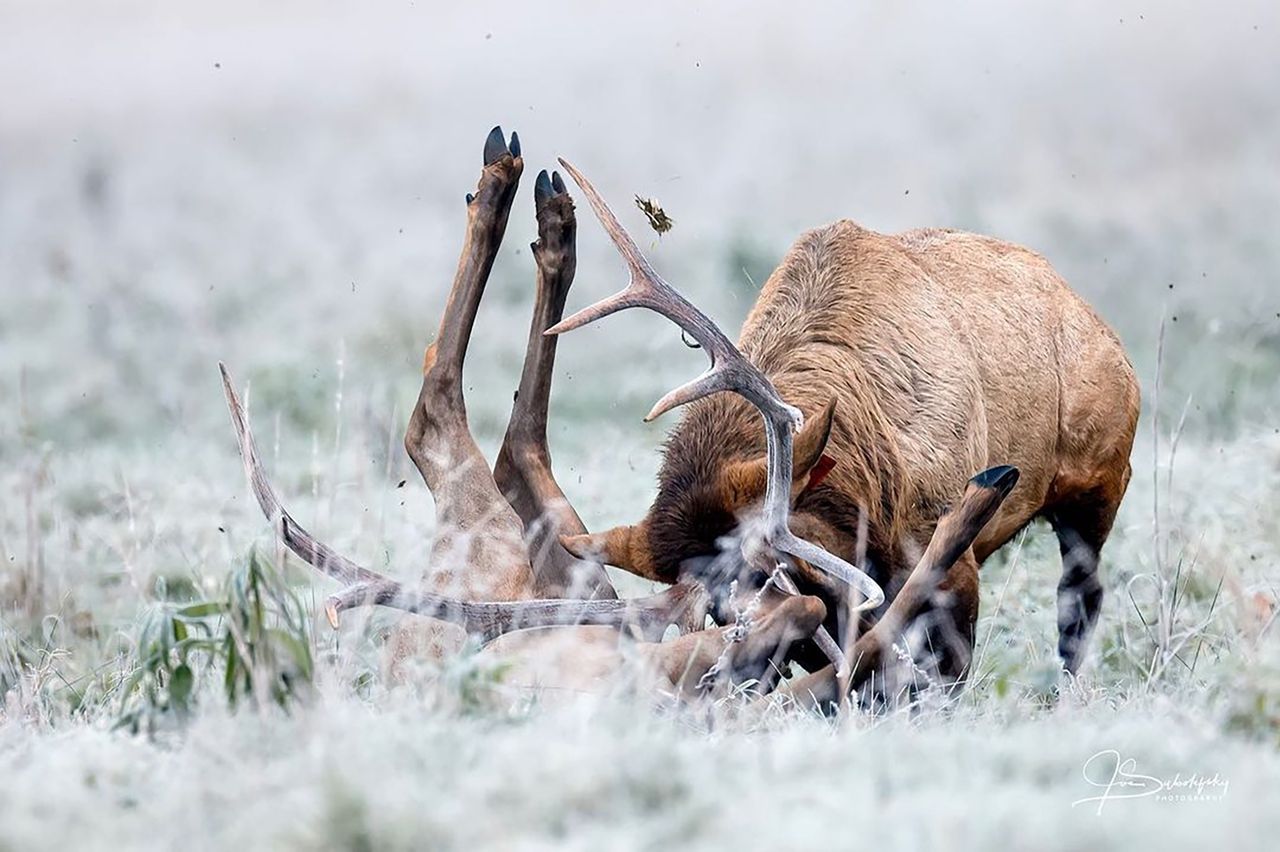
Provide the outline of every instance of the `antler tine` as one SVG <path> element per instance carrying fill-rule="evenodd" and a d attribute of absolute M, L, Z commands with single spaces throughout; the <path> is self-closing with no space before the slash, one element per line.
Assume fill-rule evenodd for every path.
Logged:
<path fill-rule="evenodd" d="M 580 311 L 549 329 L 546 334 L 558 334 L 575 329 L 622 310 L 634 307 L 645 307 L 668 318 L 692 337 L 710 357 L 711 367 L 703 376 L 677 389 L 658 402 L 645 420 L 652 420 L 671 409 L 716 392 L 734 390 L 749 399 L 771 421 L 783 420 L 797 426 L 803 421 L 799 410 L 785 403 L 756 367 L 746 360 L 714 322 L 667 283 L 653 268 L 589 180 L 569 162 L 561 158 L 560 163 L 580 187 L 597 217 L 626 263 L 630 273 L 630 282 L 624 290 Z"/>
<path fill-rule="evenodd" d="M 557 158 L 559 162 L 581 188 L 594 212 L 626 262 L 632 276 L 630 284 L 623 292 L 634 289 L 638 292 L 654 289 L 670 289 L 652 267 L 614 215 L 611 209 L 591 184 L 576 167 L 562 158 Z M 576 316 L 559 324 L 566 325 L 574 320 Z"/>
<path fill-rule="evenodd" d="M 348 583 L 375 583 L 388 581 L 384 576 L 355 564 L 316 539 L 296 522 L 283 507 L 268 478 L 262 465 L 243 405 L 235 391 L 226 366 L 218 362 L 224 389 L 246 474 L 254 494 L 265 516 L 273 525 L 284 543 L 301 558 L 316 568 L 340 581 Z"/>
<path fill-rule="evenodd" d="M 777 549 L 801 559 L 842 580 L 861 594 L 864 600 L 852 608 L 852 612 L 859 612 L 877 607 L 884 601 L 884 593 L 880 585 L 863 572 L 839 557 L 805 540 L 798 538 L 787 529 L 777 533 L 775 539 L 770 543 Z"/>
<path fill-rule="evenodd" d="M 656 272 L 591 183 L 573 165 L 561 158 L 559 162 L 574 179 L 630 270 L 630 281 L 625 289 L 582 310 L 547 330 L 547 335 L 570 331 L 627 308 L 644 307 L 665 316 L 694 338 L 710 358 L 711 366 L 703 375 L 673 390 L 658 401 L 645 418 L 648 422 L 674 408 L 718 392 L 731 391 L 744 397 L 759 410 L 765 423 L 768 473 L 764 501 L 765 541 L 775 549 L 804 560 L 860 591 L 863 601 L 851 609 L 854 613 L 880 606 L 885 593 L 871 577 L 833 554 L 795 537 L 789 530 L 790 488 L 793 471 L 793 430 L 803 424 L 802 412 L 784 401 L 767 377 L 745 357 L 710 318 L 670 286 Z"/>

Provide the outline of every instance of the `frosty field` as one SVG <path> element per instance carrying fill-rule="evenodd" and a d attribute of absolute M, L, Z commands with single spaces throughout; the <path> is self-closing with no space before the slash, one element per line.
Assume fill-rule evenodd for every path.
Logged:
<path fill-rule="evenodd" d="M 1280 99 L 1280 12 L 1268 2 L 1032 5 L 993 1 L 945 8 L 796 3 L 748 10 L 727 2 L 607 9 L 579 1 L 445 10 L 434 4 L 173 4 L 0 1 L 0 850 L 60 848 L 644 849 L 661 848 L 1268 849 L 1280 829 L 1280 248 Z M 648 233 L 630 196 L 657 196 L 676 226 L 644 246 L 662 273 L 727 329 L 737 329 L 760 284 L 797 234 L 842 216 L 886 232 L 933 224 L 993 234 L 1040 250 L 1120 333 L 1142 381 L 1144 405 L 1131 488 L 1102 562 L 1107 598 L 1082 677 L 1060 684 L 1054 654 L 1058 549 L 1048 528 L 1034 527 L 985 566 L 975 670 L 964 693 L 886 715 L 825 720 L 783 705 L 752 714 L 736 704 L 660 713 L 627 696 L 533 703 L 472 656 L 450 663 L 412 687 L 383 678 L 377 644 L 394 616 L 383 611 L 330 630 L 318 606 L 335 587 L 280 551 L 247 488 L 217 378 L 220 359 L 249 393 L 254 428 L 286 506 L 319 537 L 380 571 L 413 577 L 431 545 L 432 503 L 400 441 L 454 267 L 485 133 L 496 123 L 521 133 L 526 174 L 477 324 L 465 375 L 472 428 L 490 458 L 501 438 L 524 351 L 532 299 L 533 175 L 564 155 L 589 172 L 635 233 Z M 640 422 L 655 399 L 705 366 L 663 320 L 630 312 L 565 338 L 557 364 L 550 439 L 560 483 L 592 529 L 636 518 L 650 499 L 667 419 Z M 286 710 L 257 693 L 228 708 L 223 668 L 197 657 L 183 708 L 156 708 L 143 676 L 157 619 L 219 596 L 254 552 L 300 605 Z M 618 289 L 626 274 L 596 223 L 581 214 L 574 308 Z M 1130 773 L 1169 782 L 1168 795 L 1088 802 L 1125 759 Z M 624 595 L 645 592 L 645 582 L 615 574 Z"/>

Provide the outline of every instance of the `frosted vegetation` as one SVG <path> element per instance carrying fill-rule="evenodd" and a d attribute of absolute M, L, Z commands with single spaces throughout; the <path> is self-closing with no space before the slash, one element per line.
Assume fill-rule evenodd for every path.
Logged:
<path fill-rule="evenodd" d="M 228 2 L 186 12 L 136 3 L 0 3 L 0 544 L 0 849 L 139 846 L 354 848 L 960 847 L 964 848 L 1261 847 L 1280 830 L 1280 385 L 1280 169 L 1280 13 L 1262 3 L 1073 4 L 1032 12 L 1012 1 L 920 12 L 784 4 L 767 13 L 729 3 L 620 11 L 580 2 L 442 14 L 422 2 L 379 11 Z M 1133 486 L 1103 560 L 1108 596 L 1082 679 L 1060 686 L 1053 656 L 1058 550 L 1047 529 L 1034 528 L 984 568 L 976 668 L 968 690 L 883 716 L 826 721 L 784 706 L 746 714 L 734 699 L 696 712 L 656 713 L 631 698 L 540 702 L 505 687 L 502 671 L 467 655 L 398 688 L 382 678 L 377 646 L 392 617 L 350 618 L 336 635 L 316 615 L 331 586 L 280 553 L 247 491 L 218 384 L 218 358 L 251 386 L 254 425 L 285 504 L 319 536 L 377 569 L 412 577 L 431 543 L 432 502 L 399 446 L 421 361 L 449 284 L 484 133 L 496 122 L 520 131 L 529 169 L 571 156 L 641 231 L 630 195 L 657 196 L 677 224 L 650 249 L 657 266 L 728 329 L 737 326 L 785 246 L 804 229 L 846 215 L 883 231 L 936 224 L 992 233 L 1040 249 L 1122 334 L 1145 386 Z M 561 483 L 591 528 L 636 518 L 647 504 L 665 423 L 639 423 L 652 401 L 703 366 L 661 319 L 629 313 L 565 340 L 554 387 L 551 442 Z M 532 296 L 530 170 L 481 312 L 466 374 L 473 431 L 492 455 L 517 381 Z M 1112 748 L 1154 778 L 1220 775 L 1230 786 L 1220 801 L 1071 803 L 1099 792 L 1081 777 L 1086 760 Z M 597 226 L 583 220 L 573 307 L 615 290 L 623 273 Z M 618 576 L 628 595 L 645 584 Z"/>

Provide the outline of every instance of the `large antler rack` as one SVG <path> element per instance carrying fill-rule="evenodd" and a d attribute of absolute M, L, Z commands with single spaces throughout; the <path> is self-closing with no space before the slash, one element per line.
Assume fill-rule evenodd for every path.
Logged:
<path fill-rule="evenodd" d="M 763 508 L 762 541 L 774 550 L 806 561 L 856 590 L 862 598 L 851 606 L 851 614 L 877 607 L 885 600 L 884 591 L 869 575 L 835 555 L 793 534 L 789 527 L 793 457 L 793 431 L 803 424 L 802 412 L 784 401 L 767 377 L 739 351 L 714 322 L 657 274 L 592 184 L 573 165 L 561 158 L 558 162 L 573 177 L 628 267 L 631 279 L 625 289 L 578 312 L 549 329 L 546 334 L 559 334 L 582 327 L 624 309 L 643 307 L 670 319 L 700 345 L 710 358 L 710 368 L 699 377 L 664 395 L 645 417 L 646 423 L 674 408 L 722 391 L 737 393 L 758 409 L 764 423 L 767 451 L 767 477 Z M 830 657 L 835 650 L 829 636 L 822 636 L 820 642 Z M 794 592 L 794 584 L 787 580 L 783 590 Z"/>

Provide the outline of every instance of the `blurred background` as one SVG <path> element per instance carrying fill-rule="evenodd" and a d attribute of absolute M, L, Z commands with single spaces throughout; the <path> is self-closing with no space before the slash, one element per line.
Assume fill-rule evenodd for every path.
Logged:
<path fill-rule="evenodd" d="M 308 845 L 419 848 L 424 835 L 465 847 L 562 846 L 568 826 L 582 848 L 668 846 L 673 838 L 785 849 L 801 823 L 824 841 L 850 832 L 849 813 L 884 815 L 858 827 L 866 844 L 1048 847 L 1046 840 L 1217 842 L 1280 815 L 1280 650 L 1274 625 L 1280 566 L 1280 5 L 1270 1 L 826 3 L 657 2 L 393 3 L 0 1 L 0 717 L 0 825 L 0 847 L 76 842 L 92 823 L 98 843 Z M 401 450 L 401 437 L 454 269 L 486 133 L 496 124 L 522 137 L 526 175 L 474 334 L 465 377 L 473 432 L 492 455 L 516 387 L 532 303 L 533 176 L 563 155 L 592 178 L 665 276 L 732 333 L 790 243 L 805 230 L 844 216 L 883 232 L 936 225 L 988 233 L 1041 251 L 1121 334 L 1144 385 L 1144 410 L 1132 488 L 1103 561 L 1109 591 L 1086 679 L 1058 698 L 1054 589 L 1060 566 L 1052 537 L 1034 532 L 984 569 L 977 675 L 957 710 L 904 722 L 852 719 L 833 736 L 822 721 L 790 718 L 771 738 L 704 733 L 634 711 L 583 723 L 525 719 L 507 703 L 491 714 L 425 712 L 418 700 L 363 702 L 374 674 L 321 665 L 325 712 L 256 722 L 219 716 L 216 667 L 196 684 L 202 713 L 172 749 L 104 735 L 148 659 L 144 618 L 214 594 L 253 547 L 272 554 L 271 532 L 247 493 L 215 365 L 223 359 L 248 396 L 256 434 L 285 505 L 315 534 L 376 569 L 414 576 L 431 542 L 432 502 Z M 667 321 L 629 312 L 564 339 L 553 392 L 551 441 L 559 480 L 591 528 L 634 519 L 647 504 L 668 419 L 640 423 L 655 399 L 705 366 Z M 1139 755 L 1142 770 L 1225 772 L 1232 798 L 1216 807 L 1133 810 L 1109 824 L 1072 812 L 1084 759 L 1104 747 Z M 574 309 L 620 288 L 626 273 L 590 215 L 581 217 Z M 318 659 L 355 644 L 360 625 L 339 634 L 304 623 Z M 632 203 L 635 194 L 658 199 L 676 225 L 659 239 Z M 310 619 L 331 584 L 292 569 Z M 784 797 L 793 820 L 741 820 L 727 801 L 770 816 Z M 500 802 L 506 821 L 465 815 Z"/>
<path fill-rule="evenodd" d="M 422 488 L 393 489 L 410 471 L 398 443 L 460 245 L 464 194 L 475 185 L 484 135 L 494 123 L 521 133 L 528 173 L 475 333 L 467 375 L 474 429 L 489 450 L 501 434 L 523 351 L 532 294 L 532 175 L 566 155 L 588 173 L 648 246 L 660 270 L 729 329 L 735 329 L 773 266 L 802 230 L 845 216 L 884 232 L 933 224 L 988 233 L 1040 250 L 1123 336 L 1152 403 L 1159 327 L 1166 322 L 1163 407 L 1175 422 L 1187 404 L 1186 432 L 1214 440 L 1274 422 L 1280 343 L 1280 166 L 1280 8 L 1269 2 L 866 4 L 823 3 L 521 4 L 153 3 L 44 2 L 0 4 L 0 385 L 4 502 L 0 541 L 10 562 L 41 563 L 60 594 L 91 595 L 78 575 L 145 588 L 152 572 L 199 572 L 265 531 L 246 499 L 214 365 L 223 358 L 238 381 L 252 384 L 252 410 L 283 487 L 323 534 L 402 566 L 420 556 L 431 514 Z M 632 516 L 645 505 L 665 424 L 639 423 L 654 398 L 703 366 L 666 322 L 630 313 L 565 340 L 554 395 L 552 447 L 566 488 L 592 527 Z M 574 307 L 617 289 L 625 274 L 594 221 L 583 220 Z M 658 198 L 676 224 L 659 240 L 630 202 L 635 194 Z"/>

